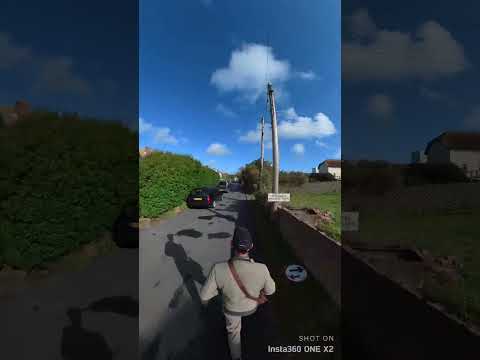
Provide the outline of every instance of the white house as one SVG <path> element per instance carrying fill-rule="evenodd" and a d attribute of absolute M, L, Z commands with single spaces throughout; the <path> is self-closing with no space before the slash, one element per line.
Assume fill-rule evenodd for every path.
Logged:
<path fill-rule="evenodd" d="M 427 155 L 422 151 L 413 151 L 411 155 L 411 162 L 414 163 L 426 163 L 428 159 L 427 160 Z"/>
<path fill-rule="evenodd" d="M 330 160 L 330 159 L 324 161 L 320 163 L 316 169 L 316 173 L 324 174 L 329 173 L 333 175 L 337 180 L 341 180 L 341 160 Z"/>
<path fill-rule="evenodd" d="M 428 143 L 425 152 L 429 163 L 453 163 L 462 169 L 469 178 L 480 178 L 480 132 L 445 132 Z"/>

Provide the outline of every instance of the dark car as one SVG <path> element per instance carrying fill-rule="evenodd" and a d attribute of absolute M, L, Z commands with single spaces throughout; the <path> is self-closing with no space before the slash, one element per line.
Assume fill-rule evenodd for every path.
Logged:
<path fill-rule="evenodd" d="M 217 189 L 222 192 L 228 192 L 228 186 L 227 182 L 228 181 L 223 180 L 219 181 L 219 182 L 217 186 Z"/>
<path fill-rule="evenodd" d="M 190 208 L 215 208 L 217 201 L 222 200 L 222 194 L 215 188 L 210 188 L 205 187 L 201 188 L 197 188 L 191 191 L 186 200 L 187 206 Z"/>

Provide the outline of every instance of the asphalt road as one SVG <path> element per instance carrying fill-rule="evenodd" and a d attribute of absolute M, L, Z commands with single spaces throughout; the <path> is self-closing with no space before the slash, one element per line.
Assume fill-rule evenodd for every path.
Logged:
<path fill-rule="evenodd" d="M 238 224 L 253 229 L 253 216 L 248 205 L 247 196 L 237 187 L 230 190 L 217 205 L 216 209 L 189 209 L 169 220 L 154 224 L 140 232 L 140 330 L 141 351 L 145 360 L 161 359 L 178 360 L 229 359 L 223 315 L 218 297 L 215 301 L 211 302 L 206 310 L 202 310 L 198 295 L 200 288 L 214 263 L 227 260 L 230 256 L 230 247 L 235 225 Z M 265 330 L 258 327 L 259 333 Z M 268 358 L 263 354 L 262 359 Z"/>
<path fill-rule="evenodd" d="M 96 359 L 103 360 L 113 359 L 131 360 L 138 356 L 138 250 L 119 249 L 113 253 L 97 259 L 93 264 L 81 271 L 56 275 L 35 287 L 28 288 L 12 297 L 0 300 L 0 358 L 5 359 L 25 360 Z"/>

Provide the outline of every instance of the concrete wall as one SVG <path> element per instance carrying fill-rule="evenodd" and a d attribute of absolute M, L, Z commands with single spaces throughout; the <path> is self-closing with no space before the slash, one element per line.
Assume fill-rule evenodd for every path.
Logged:
<path fill-rule="evenodd" d="M 458 321 L 451 318 L 439 310 L 376 271 L 372 267 L 361 260 L 349 249 L 341 246 L 298 219 L 286 209 L 280 207 L 276 220 L 284 239 L 290 244 L 299 258 L 303 260 L 311 275 L 317 279 L 337 304 L 341 304 L 342 320 L 342 336 L 348 337 L 349 346 L 343 350 L 344 359 L 358 359 L 358 350 L 351 344 L 358 344 L 363 353 L 368 353 L 368 359 L 410 360 L 445 359 L 473 359 L 480 358 L 479 337 Z"/>
<path fill-rule="evenodd" d="M 472 177 L 476 177 L 480 176 L 480 151 L 468 151 L 452 150 L 450 153 L 451 162 L 455 164 L 459 167 L 466 170 L 467 176 Z"/>
<path fill-rule="evenodd" d="M 341 286 L 340 288 L 341 249 L 339 245 L 332 240 L 324 236 L 311 226 L 299 220 L 291 212 L 283 208 L 279 208 L 277 222 L 283 237 L 291 245 L 298 257 L 302 259 L 311 273 L 322 285 L 336 303 L 340 305 Z"/>
<path fill-rule="evenodd" d="M 460 322 L 451 318 L 436 308 L 379 273 L 343 247 L 341 256 L 342 268 L 342 312 L 343 332 L 353 334 L 357 340 L 369 354 L 369 359 L 409 360 L 444 359 L 467 359 L 480 358 L 479 336 L 475 334 Z"/>

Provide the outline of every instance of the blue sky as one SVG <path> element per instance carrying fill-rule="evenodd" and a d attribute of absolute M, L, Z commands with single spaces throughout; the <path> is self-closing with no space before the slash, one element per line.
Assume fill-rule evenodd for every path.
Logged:
<path fill-rule="evenodd" d="M 0 105 L 10 105 L 19 99 L 25 99 L 35 107 L 45 107 L 53 111 L 77 112 L 83 115 L 115 120 L 126 123 L 134 127 L 138 121 L 138 15 L 138 1 L 102 1 L 86 0 L 82 1 L 66 0 L 36 1 L 14 0 L 2 0 L 0 15 L 0 77 L 2 84 L 0 88 Z"/>
<path fill-rule="evenodd" d="M 478 41 L 478 16 L 480 5 L 478 1 L 465 0 L 460 3 L 432 1 L 388 2 L 381 0 L 343 0 L 342 5 L 342 57 L 343 61 L 342 94 L 343 111 L 342 118 L 342 154 L 344 158 L 361 158 L 389 160 L 395 162 L 408 162 L 412 151 L 425 149 L 428 142 L 445 131 L 480 131 L 480 98 L 478 90 L 480 79 L 480 49 Z"/>
<path fill-rule="evenodd" d="M 275 91 L 280 135 L 280 163 L 283 170 L 307 171 L 326 158 L 337 158 L 340 154 L 341 117 L 340 106 L 340 8 L 338 0 L 306 1 L 220 1 L 216 0 L 164 1 L 144 0 L 140 4 L 140 145 L 153 148 L 192 155 L 206 164 L 224 171 L 233 172 L 243 165 L 259 157 L 260 147 L 257 126 L 263 114 L 268 125 L 271 118 L 266 107 L 266 79 L 271 80 Z M 271 159 L 271 150 L 267 139 L 266 159 Z"/>

